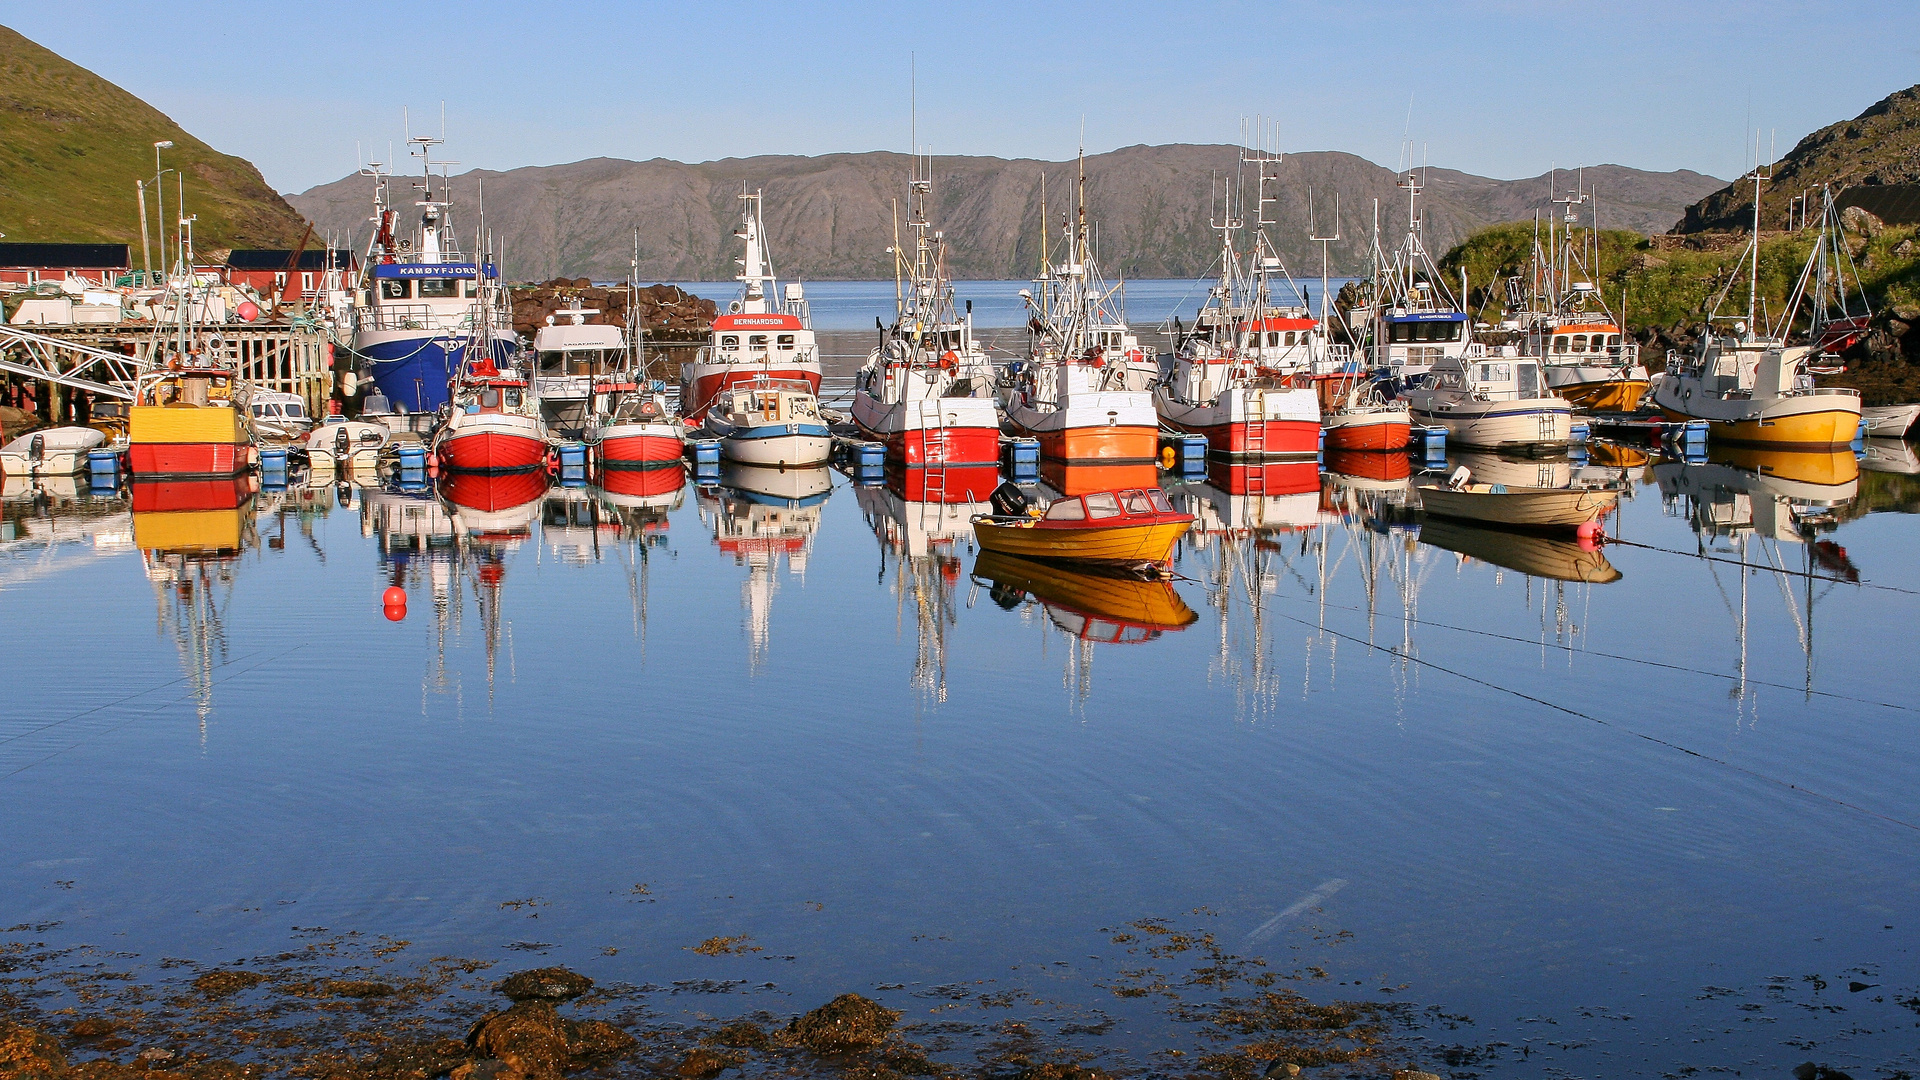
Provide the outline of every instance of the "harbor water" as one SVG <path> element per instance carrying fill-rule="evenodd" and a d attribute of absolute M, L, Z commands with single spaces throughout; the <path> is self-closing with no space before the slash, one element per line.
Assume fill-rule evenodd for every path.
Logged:
<path fill-rule="evenodd" d="M 1678 462 L 1602 446 L 1585 465 L 1475 460 L 1476 473 L 1620 483 L 1626 493 L 1604 549 L 1416 519 L 1401 470 L 1375 461 L 1275 469 L 1247 496 L 1245 477 L 1144 475 L 1199 519 L 1166 586 L 983 562 L 958 507 L 928 500 L 910 477 L 863 484 L 838 471 L 617 476 L 579 487 L 528 478 L 418 490 L 325 481 L 242 495 L 235 510 L 134 512 L 124 491 L 8 489 L 0 570 L 9 691 L 0 710 L 0 941 L 163 977 L 170 963 L 229 964 L 333 933 L 514 969 L 562 963 L 607 984 L 644 987 L 661 1015 L 792 1014 L 850 989 L 905 1011 L 909 1022 L 1021 1022 L 1152 1072 L 1180 1038 L 1164 997 L 1127 989 L 1150 966 L 1138 926 L 1203 935 L 1233 957 L 1262 958 L 1308 998 L 1391 1004 L 1410 1060 L 1492 1075 L 1650 1075 L 1710 1067 L 1773 1076 L 1807 1058 L 1855 1069 L 1915 1068 L 1920 817 L 1911 629 L 1920 583 L 1920 488 L 1899 445 L 1854 455 Z"/>

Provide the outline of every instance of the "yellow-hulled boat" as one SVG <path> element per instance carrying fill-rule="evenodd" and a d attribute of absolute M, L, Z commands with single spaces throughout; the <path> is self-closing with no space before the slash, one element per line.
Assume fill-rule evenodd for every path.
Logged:
<path fill-rule="evenodd" d="M 1159 487 L 1151 487 L 1089 493 L 1056 499 L 1041 517 L 976 516 L 973 521 L 976 537 L 984 550 L 1025 557 L 1118 564 L 1156 564 L 1168 561 L 1174 544 L 1192 527 L 1193 516 L 1176 512 Z"/>
<path fill-rule="evenodd" d="M 974 575 L 993 581 L 995 600 L 1010 608 L 1019 596 L 1008 599 L 1005 589 L 1030 594 L 1047 607 L 1055 622 L 1080 636 L 1095 640 L 1125 642 L 1148 640 L 1162 632 L 1184 628 L 1197 620 L 1197 614 L 1182 601 L 1169 582 L 1106 575 L 984 550 L 975 562 Z"/>

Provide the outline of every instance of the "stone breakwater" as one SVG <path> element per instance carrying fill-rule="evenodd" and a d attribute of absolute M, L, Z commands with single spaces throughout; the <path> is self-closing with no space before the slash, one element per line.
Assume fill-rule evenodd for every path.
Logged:
<path fill-rule="evenodd" d="M 713 301 L 696 297 L 673 285 L 657 284 L 632 290 L 631 302 L 627 285 L 598 286 L 588 279 L 558 278 L 539 284 L 510 287 L 514 331 L 530 339 L 551 315 L 558 322 L 577 299 L 581 307 L 597 312 L 585 318 L 589 324 L 638 325 L 644 328 L 650 342 L 691 343 L 703 341 L 717 310 Z"/>

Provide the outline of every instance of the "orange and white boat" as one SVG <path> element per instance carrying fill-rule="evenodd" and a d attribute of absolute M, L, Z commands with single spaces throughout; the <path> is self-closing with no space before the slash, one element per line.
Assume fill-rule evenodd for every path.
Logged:
<path fill-rule="evenodd" d="M 1581 230 L 1578 209 L 1593 202 L 1591 193 L 1583 187 L 1553 201 L 1566 207 L 1561 223 L 1548 216 L 1544 247 L 1536 231 L 1528 281 L 1512 277 L 1507 284 L 1510 302 L 1503 328 L 1520 331 L 1519 354 L 1539 360 L 1548 389 L 1580 409 L 1634 412 L 1649 389 L 1651 375 L 1638 359 L 1638 343 L 1625 334 L 1594 284 L 1598 237 L 1597 204 L 1592 227 Z"/>
<path fill-rule="evenodd" d="M 1243 266 L 1232 241 L 1242 222 L 1230 212 L 1212 225 L 1222 236 L 1217 279 L 1188 331 L 1175 320 L 1173 362 L 1153 391 L 1160 419 L 1173 430 L 1206 436 L 1210 457 L 1260 458 L 1314 457 L 1320 446 L 1321 405 L 1314 388 L 1311 362 L 1328 351 L 1319 324 L 1303 308 L 1273 304 L 1275 289 L 1283 280 L 1295 297 L 1301 295 L 1266 232 L 1266 219 L 1255 222 L 1253 248 Z M 1275 180 L 1268 167 L 1279 159 L 1262 154 L 1244 160 L 1259 167 L 1259 207 L 1267 207 L 1266 186 Z"/>
<path fill-rule="evenodd" d="M 768 264 L 764 247 L 760 192 L 740 195 L 744 203 L 743 220 L 735 235 L 745 243 L 741 274 L 742 294 L 712 324 L 709 343 L 693 360 L 682 365 L 680 410 L 687 427 L 698 426 L 723 392 L 736 384 L 756 380 L 801 381 L 816 395 L 821 381 L 821 365 L 802 285 L 790 281 L 782 290 Z"/>
<path fill-rule="evenodd" d="M 974 336 L 970 306 L 964 317 L 956 310 L 944 235 L 932 228 L 925 205 L 932 193 L 931 166 L 922 177 L 919 157 L 910 181 L 908 230 L 912 238 L 912 253 L 895 246 L 896 319 L 855 377 L 850 413 L 864 435 L 885 444 L 889 461 L 911 468 L 995 464 L 999 455 L 1000 421 L 992 389 L 996 380 L 992 362 Z"/>
<path fill-rule="evenodd" d="M 1056 265 L 1049 261 L 1033 289 L 1020 291 L 1030 311 L 1027 356 L 1015 364 L 1000 401 L 1010 429 L 1017 435 L 1038 439 L 1043 460 L 1110 464 L 1149 463 L 1157 458 L 1159 423 L 1150 386 L 1157 372 L 1152 349 L 1141 345 L 1124 321 L 1122 286 L 1107 286 L 1094 260 L 1085 208 L 1083 173 L 1076 215 L 1069 229 L 1066 260 Z"/>

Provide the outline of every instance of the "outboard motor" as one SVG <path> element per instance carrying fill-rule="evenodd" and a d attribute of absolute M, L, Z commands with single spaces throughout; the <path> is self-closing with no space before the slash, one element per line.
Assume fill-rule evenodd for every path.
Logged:
<path fill-rule="evenodd" d="M 1029 504 L 1025 494 L 1018 486 L 1009 481 L 1003 481 L 993 492 L 990 498 L 990 503 L 996 515 L 1004 517 L 1025 517 Z"/>

